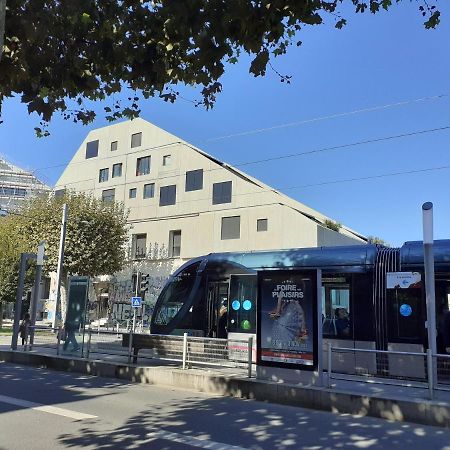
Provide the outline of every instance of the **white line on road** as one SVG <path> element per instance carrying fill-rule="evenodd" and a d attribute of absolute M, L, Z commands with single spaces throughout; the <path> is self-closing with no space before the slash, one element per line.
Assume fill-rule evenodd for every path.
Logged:
<path fill-rule="evenodd" d="M 82 420 L 96 418 L 97 416 L 81 413 L 62 408 L 57 407 L 53 406 L 45 405 L 11 397 L 2 395 L 0 395 L 0 402 L 9 404 L 21 407 L 28 408 L 39 411 L 66 417 L 77 420 Z"/>
<path fill-rule="evenodd" d="M 246 450 L 245 448 L 212 441 L 204 439 L 196 438 L 182 434 L 161 430 L 153 432 L 147 434 L 147 437 L 154 439 L 162 439 L 184 444 L 190 446 L 212 450 Z"/>

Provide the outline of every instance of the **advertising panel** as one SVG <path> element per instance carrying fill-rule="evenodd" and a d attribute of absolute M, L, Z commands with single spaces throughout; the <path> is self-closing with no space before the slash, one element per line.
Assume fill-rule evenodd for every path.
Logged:
<path fill-rule="evenodd" d="M 258 324 L 258 364 L 263 365 L 315 369 L 317 364 L 317 271 L 266 271 L 258 273 Z"/>

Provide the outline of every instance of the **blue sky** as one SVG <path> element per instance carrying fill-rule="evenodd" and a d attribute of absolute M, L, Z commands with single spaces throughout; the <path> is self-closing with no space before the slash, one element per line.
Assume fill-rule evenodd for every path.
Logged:
<path fill-rule="evenodd" d="M 438 2 L 443 19 L 437 30 L 424 30 L 416 2 L 403 2 L 388 13 L 349 15 L 348 25 L 342 30 L 334 30 L 332 19 L 328 25 L 306 29 L 298 35 L 304 45 L 291 48 L 288 54 L 275 60 L 274 66 L 280 73 L 292 75 L 291 85 L 285 85 L 270 69 L 265 78 L 255 78 L 248 74 L 248 61 L 244 58 L 239 64 L 230 67 L 222 79 L 224 89 L 212 111 L 201 110 L 182 100 L 170 105 L 154 98 L 143 103 L 141 117 L 198 146 L 207 152 L 233 165 L 247 162 L 430 129 L 450 126 L 450 94 L 448 46 L 450 39 L 450 5 L 446 2 Z M 450 238 L 450 168 L 363 180 L 319 185 L 327 182 L 439 167 L 450 166 L 448 146 L 450 129 L 263 163 L 242 166 L 242 170 L 365 235 L 376 235 L 396 246 L 408 240 L 421 239 L 421 204 L 426 201 L 434 202 L 435 239 Z M 51 185 L 55 182 L 89 130 L 106 125 L 101 113 L 102 105 L 98 105 L 99 118 L 87 127 L 55 117 L 50 126 L 51 137 L 36 139 L 33 129 L 38 123 L 15 98 L 5 102 L 3 109 L 4 122 L 0 127 L 0 154 L 22 167 L 35 170 L 39 177 Z M 238 133 L 347 112 L 436 96 L 442 97 L 250 134 L 231 137 Z M 196 94 L 192 89 L 182 89 L 184 97 L 195 98 Z"/>

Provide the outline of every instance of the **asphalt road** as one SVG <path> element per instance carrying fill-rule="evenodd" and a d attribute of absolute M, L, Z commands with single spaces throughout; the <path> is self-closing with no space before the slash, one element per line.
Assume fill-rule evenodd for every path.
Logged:
<path fill-rule="evenodd" d="M 116 449 L 191 450 L 204 447 L 211 450 L 268 449 L 316 450 L 335 449 L 417 449 L 450 450 L 450 430 L 405 423 L 392 423 L 379 419 L 334 414 L 260 402 L 212 396 L 190 391 L 127 383 L 116 380 L 0 363 L 0 449 Z"/>

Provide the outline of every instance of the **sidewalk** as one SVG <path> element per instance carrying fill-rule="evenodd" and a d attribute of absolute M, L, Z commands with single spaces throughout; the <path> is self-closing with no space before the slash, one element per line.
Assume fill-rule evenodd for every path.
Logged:
<path fill-rule="evenodd" d="M 279 383 L 247 377 L 247 372 L 238 368 L 205 367 L 182 370 L 179 362 L 172 362 L 153 359 L 142 360 L 136 365 L 127 363 L 127 358 L 119 355 L 100 359 L 85 359 L 76 354 L 55 355 L 55 350 L 42 348 L 31 352 L 11 351 L 9 344 L 3 335 L 0 339 L 0 361 L 37 366 L 46 368 L 121 379 L 142 383 L 155 384 L 215 394 L 270 402 L 333 412 L 377 417 L 395 421 L 404 421 L 450 428 L 450 391 L 435 391 L 435 400 L 429 400 L 429 390 L 421 385 L 400 386 L 385 383 L 389 380 L 333 379 L 332 388 Z"/>

